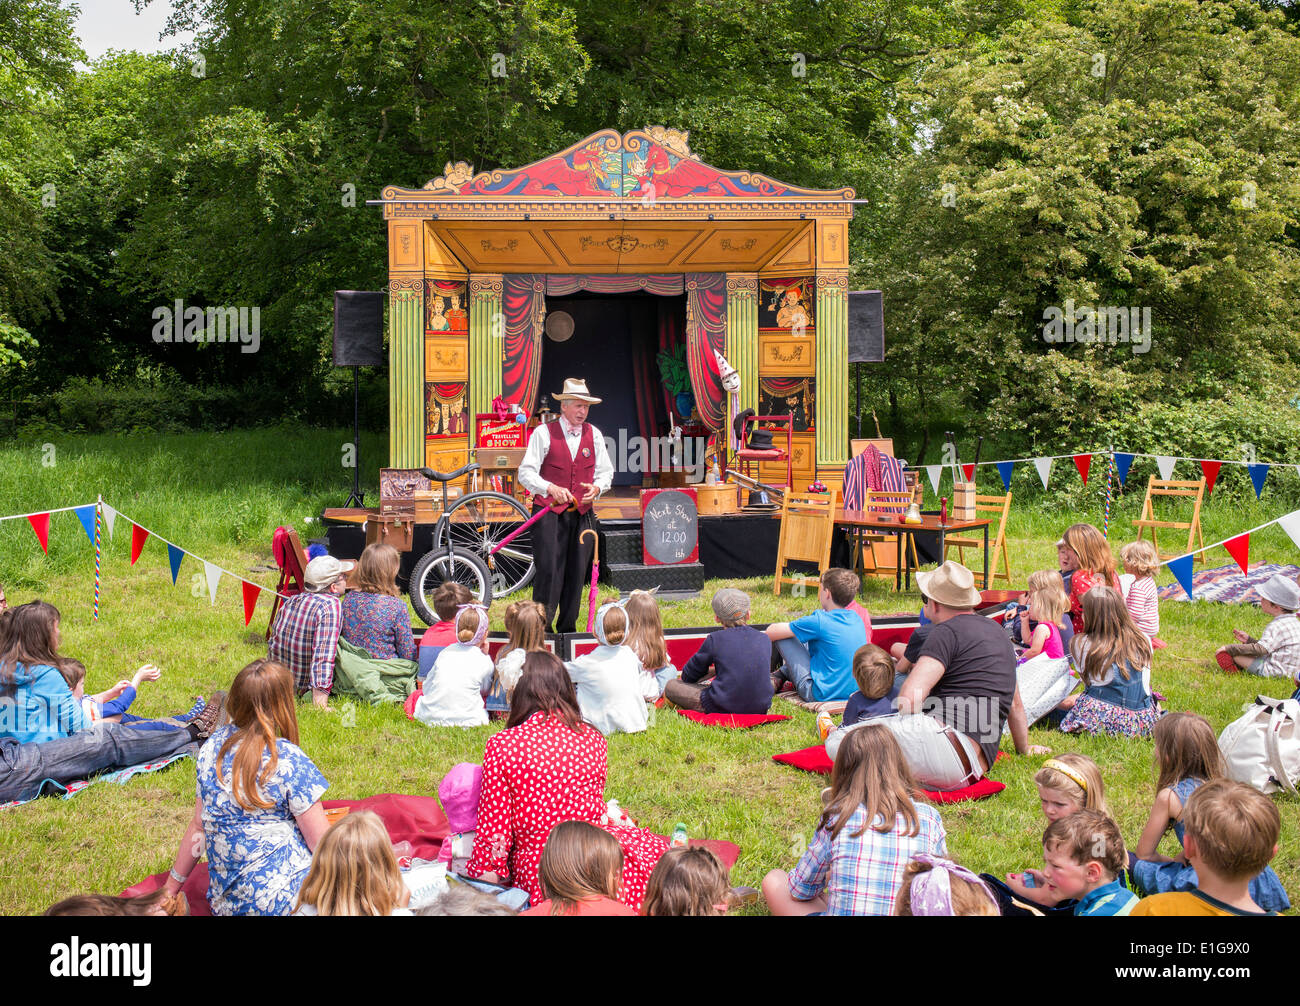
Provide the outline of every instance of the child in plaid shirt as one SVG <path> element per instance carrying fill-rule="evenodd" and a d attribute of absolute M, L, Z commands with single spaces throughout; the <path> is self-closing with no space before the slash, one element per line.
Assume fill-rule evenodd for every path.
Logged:
<path fill-rule="evenodd" d="M 917 787 L 899 745 L 887 726 L 868 724 L 847 733 L 838 749 L 824 811 L 813 841 L 791 874 L 775 869 L 764 878 L 763 891 L 772 915 L 891 915 L 910 859 L 917 854 L 947 857 L 945 830 L 940 815 L 930 805 L 913 803 L 912 795 Z"/>
<path fill-rule="evenodd" d="M 1240 629 L 1232 630 L 1238 643 L 1220 647 L 1216 652 L 1216 662 L 1226 671 L 1233 673 L 1243 670 L 1265 677 L 1284 677 L 1295 681 L 1300 675 L 1300 624 L 1295 613 L 1300 606 L 1300 589 L 1295 582 L 1282 574 L 1277 574 L 1259 588 L 1261 610 L 1273 617 L 1258 641 Z"/>

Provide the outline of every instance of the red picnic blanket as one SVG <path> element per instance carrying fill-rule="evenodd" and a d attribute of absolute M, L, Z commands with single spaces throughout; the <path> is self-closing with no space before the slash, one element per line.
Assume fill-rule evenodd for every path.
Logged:
<path fill-rule="evenodd" d="M 678 714 L 702 725 L 729 728 L 748 729 L 770 723 L 789 720 L 791 717 L 784 715 L 750 714 L 732 714 L 706 713 L 692 710 L 678 709 Z"/>
<path fill-rule="evenodd" d="M 932 803 L 947 804 L 987 798 L 1005 789 L 1005 784 L 986 777 L 971 785 L 957 790 L 946 791 L 919 790 Z M 772 756 L 774 761 L 808 772 L 829 775 L 833 765 L 822 744 L 796 751 Z M 996 760 L 1000 760 L 1003 754 L 999 752 Z"/>

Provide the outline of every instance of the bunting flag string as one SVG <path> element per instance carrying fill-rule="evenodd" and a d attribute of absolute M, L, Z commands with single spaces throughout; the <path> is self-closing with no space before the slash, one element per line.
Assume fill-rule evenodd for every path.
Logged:
<path fill-rule="evenodd" d="M 115 520 L 121 513 L 105 502 L 101 495 L 96 502 L 9 515 L 0 515 L 0 522 L 8 520 L 27 520 L 44 552 L 48 556 L 50 516 L 55 513 L 72 512 L 78 521 L 94 550 L 94 592 L 92 620 L 98 620 L 102 582 L 102 558 L 104 529 L 112 538 Z M 250 624 L 255 607 L 263 592 L 278 594 L 273 589 L 255 583 L 172 543 L 127 517 L 132 529 L 130 564 L 136 566 L 148 538 L 155 537 L 166 546 L 172 582 L 176 586 L 183 558 L 187 555 L 202 563 L 210 601 L 214 605 L 219 581 L 224 574 L 240 582 L 245 625 Z M 939 466 L 934 466 L 936 470 L 933 480 L 936 486 Z M 287 601 L 288 595 L 276 595 Z"/>
<path fill-rule="evenodd" d="M 1168 560 L 1160 564 L 1168 567 L 1189 597 L 1193 597 L 1192 565 L 1195 555 L 1220 547 L 1225 548 L 1244 573 L 1248 572 L 1249 562 L 1249 541 L 1251 535 L 1274 524 L 1280 525 L 1296 546 L 1300 548 L 1300 510 L 1297 510 L 1233 536 Z"/>

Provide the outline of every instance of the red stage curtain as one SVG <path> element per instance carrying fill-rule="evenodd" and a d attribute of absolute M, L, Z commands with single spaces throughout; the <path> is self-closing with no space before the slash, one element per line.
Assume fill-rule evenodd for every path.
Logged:
<path fill-rule="evenodd" d="M 502 368 L 502 397 L 509 402 L 518 403 L 530 417 L 534 411 L 541 364 L 542 321 L 544 317 L 546 281 L 544 276 L 531 274 L 505 274 L 503 289 L 504 336 L 505 342 Z"/>
<path fill-rule="evenodd" d="M 687 360 L 698 411 L 705 425 L 714 430 L 720 430 L 726 421 L 726 396 L 723 390 L 714 351 L 721 353 L 725 345 L 726 275 L 722 273 L 695 273 L 686 275 L 687 305 Z"/>

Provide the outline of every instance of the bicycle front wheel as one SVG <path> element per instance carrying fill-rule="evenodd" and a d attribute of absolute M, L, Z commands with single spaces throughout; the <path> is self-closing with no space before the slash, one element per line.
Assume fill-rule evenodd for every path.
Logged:
<path fill-rule="evenodd" d="M 514 497 L 494 492 L 478 492 L 464 496 L 448 509 L 444 526 L 452 547 L 472 552 L 482 559 L 491 574 L 494 596 L 505 596 L 521 589 L 531 583 L 535 570 L 531 527 L 494 553 L 493 548 L 531 515 L 530 511 Z"/>
<path fill-rule="evenodd" d="M 473 552 L 454 547 L 449 553 L 446 547 L 435 547 L 417 562 L 410 576 L 410 596 L 416 612 L 427 625 L 433 626 L 438 620 L 433 604 L 433 595 L 444 582 L 452 582 L 464 585 L 478 602 L 486 606 L 491 604 L 493 593 L 491 575 L 482 560 Z"/>

